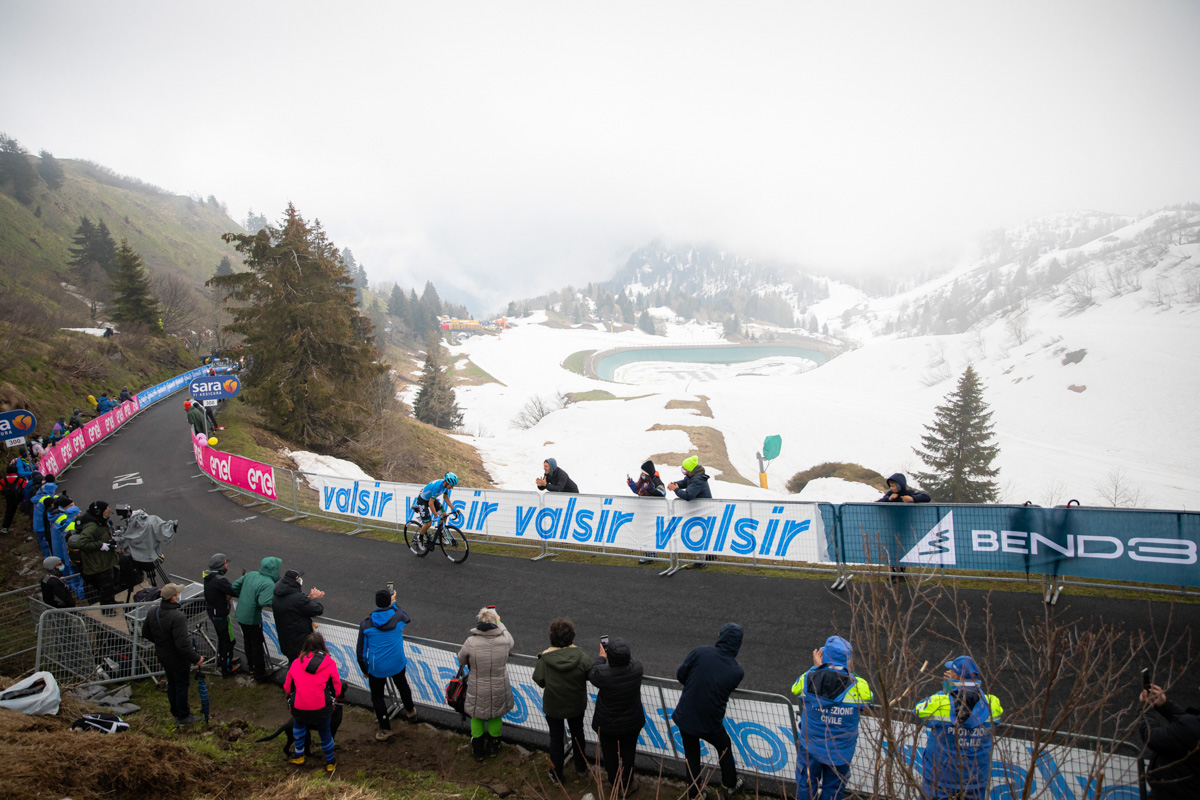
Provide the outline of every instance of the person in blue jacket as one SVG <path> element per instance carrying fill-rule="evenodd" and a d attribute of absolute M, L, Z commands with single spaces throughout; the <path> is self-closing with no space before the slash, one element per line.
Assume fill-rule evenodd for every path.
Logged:
<path fill-rule="evenodd" d="M 931 496 L 927 493 L 909 488 L 907 484 L 906 476 L 900 473 L 895 473 L 887 479 L 887 491 L 877 502 L 931 503 Z"/>
<path fill-rule="evenodd" d="M 990 776 L 994 724 L 1004 711 L 995 696 L 984 693 L 978 664 L 969 656 L 964 655 L 947 662 L 942 691 L 927 698 L 917 705 L 916 714 L 927 730 L 927 742 L 922 755 L 922 780 L 925 796 L 931 800 L 985 800 Z"/>
<path fill-rule="evenodd" d="M 49 504 L 58 492 L 54 474 L 47 474 L 44 481 L 31 497 L 32 505 L 32 527 L 44 558 L 52 556 L 49 540 L 49 531 L 47 527 L 47 513 L 50 508 Z"/>
<path fill-rule="evenodd" d="M 114 402 L 110 399 L 106 393 L 102 393 L 99 400 L 97 402 L 97 415 L 99 416 L 109 412 L 114 408 Z"/>
<path fill-rule="evenodd" d="M 798 678 L 791 688 L 792 693 L 800 696 L 803 704 L 799 725 L 796 778 L 798 800 L 838 800 L 842 797 L 858 738 L 861 707 L 871 701 L 872 694 L 865 680 L 850 671 L 851 644 L 837 635 L 828 637 L 823 647 L 813 651 L 813 667 Z"/>
<path fill-rule="evenodd" d="M 9 466 L 15 466 L 17 475 L 28 483 L 35 470 L 29 459 L 30 459 L 30 453 L 26 446 L 20 446 L 18 458 L 11 462 Z"/>
<path fill-rule="evenodd" d="M 433 515 L 444 512 L 449 513 L 453 508 L 451 501 L 451 492 L 458 482 L 456 474 L 448 471 L 441 479 L 437 479 L 426 484 L 419 493 L 416 499 L 414 511 L 423 522 L 419 532 L 419 537 L 424 537 L 433 523 Z M 439 497 L 444 498 L 444 506 Z"/>
<path fill-rule="evenodd" d="M 396 593 L 391 587 L 377 590 L 375 597 L 377 609 L 361 621 L 356 648 L 356 655 L 361 671 L 368 681 L 374 710 L 379 726 L 375 739 L 385 742 L 392 734 L 385 694 L 387 683 L 390 679 L 400 694 L 405 720 L 416 723 L 417 719 L 410 686 L 406 677 L 407 662 L 404 647 L 403 629 L 411 620 L 408 614 L 396 604 Z"/>
<path fill-rule="evenodd" d="M 715 646 L 700 646 L 691 651 L 677 670 L 677 679 L 684 687 L 670 719 L 678 726 L 688 768 L 689 781 L 688 796 L 694 799 L 701 794 L 703 783 L 701 771 L 701 738 L 713 747 L 718 755 L 722 781 L 727 796 L 737 792 L 745 783 L 738 776 L 730 738 L 723 723 L 729 697 L 744 677 L 744 670 L 736 660 L 743 638 L 743 630 L 740 625 L 730 622 L 722 625 Z"/>
<path fill-rule="evenodd" d="M 84 598 L 84 589 L 81 578 L 76 567 L 70 561 L 66 543 L 67 538 L 74 533 L 74 520 L 82 511 L 64 491 L 56 497 L 50 520 L 50 542 L 53 555 L 58 557 L 63 563 L 63 577 L 68 586 L 74 591 L 77 597 Z"/>

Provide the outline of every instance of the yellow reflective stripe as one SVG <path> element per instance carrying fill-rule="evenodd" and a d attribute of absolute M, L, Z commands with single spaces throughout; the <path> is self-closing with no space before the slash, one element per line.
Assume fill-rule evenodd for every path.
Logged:
<path fill-rule="evenodd" d="M 795 695 L 803 694 L 805 690 L 805 678 L 808 673 L 803 673 L 791 687 L 791 693 Z"/>
<path fill-rule="evenodd" d="M 991 715 L 994 719 L 998 717 L 1003 713 L 1003 709 L 997 697 L 993 695 L 986 695 L 989 701 Z"/>
<path fill-rule="evenodd" d="M 950 708 L 950 704 L 949 697 L 943 693 L 939 693 L 931 696 L 917 705 L 916 710 L 918 717 L 923 718 L 928 718 L 936 716 L 948 717 Z"/>
<path fill-rule="evenodd" d="M 845 695 L 844 702 L 851 703 L 869 703 L 873 695 L 868 685 L 864 679 L 856 676 L 856 681 L 854 686 Z"/>

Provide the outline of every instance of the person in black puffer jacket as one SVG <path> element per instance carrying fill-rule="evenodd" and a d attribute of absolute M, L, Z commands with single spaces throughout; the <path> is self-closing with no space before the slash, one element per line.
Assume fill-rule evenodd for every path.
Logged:
<path fill-rule="evenodd" d="M 728 699 L 744 677 L 744 671 L 736 659 L 743 641 L 743 631 L 740 625 L 730 622 L 722 626 L 715 646 L 698 646 L 687 656 L 677 671 L 677 679 L 684 687 L 671 718 L 679 728 L 689 772 L 688 797 L 695 798 L 702 794 L 701 753 L 700 739 L 708 742 L 719 755 L 722 782 L 727 796 L 738 791 L 745 782 L 738 777 L 730 738 L 723 725 Z"/>
<path fill-rule="evenodd" d="M 191 664 L 199 665 L 204 661 L 189 639 L 187 618 L 180 610 L 178 598 L 183 588 L 176 584 L 168 584 L 161 588 L 161 603 L 147 613 L 142 632 L 143 638 L 153 643 L 160 662 L 166 673 L 167 691 L 171 712 L 180 726 L 197 722 L 200 718 L 192 715 L 188 706 L 188 694 Z"/>
<path fill-rule="evenodd" d="M 227 557 L 222 553 L 217 553 L 210 558 L 209 567 L 202 575 L 207 613 L 216 633 L 218 656 L 218 662 L 223 676 L 227 677 L 239 670 L 234 661 L 234 639 L 230 601 L 234 594 L 231 583 L 226 576 L 228 565 Z"/>
<path fill-rule="evenodd" d="M 628 795 L 638 788 L 632 779 L 638 738 L 646 722 L 640 694 L 644 673 L 642 664 L 631 657 L 631 650 L 625 640 L 619 637 L 610 637 L 606 646 L 602 644 L 599 657 L 589 672 L 588 679 L 598 690 L 592 724 L 600 744 L 602 760 L 609 782 L 617 791 L 618 796 Z"/>
<path fill-rule="evenodd" d="M 323 605 L 318 601 L 325 596 L 324 592 L 314 588 L 305 595 L 302 590 L 302 573 L 295 570 L 288 570 L 275 586 L 272 605 L 280 649 L 289 660 L 289 664 L 298 657 L 308 636 L 312 634 L 314 629 L 312 618 L 323 615 Z"/>
<path fill-rule="evenodd" d="M 1149 769 L 1147 775 L 1151 798 L 1197 798 L 1200 794 L 1200 709 L 1185 708 L 1167 698 L 1161 687 L 1155 684 L 1140 694 L 1140 699 L 1161 717 L 1162 723 L 1151 725 L 1146 717 L 1140 723 L 1142 737 L 1150 754 Z"/>

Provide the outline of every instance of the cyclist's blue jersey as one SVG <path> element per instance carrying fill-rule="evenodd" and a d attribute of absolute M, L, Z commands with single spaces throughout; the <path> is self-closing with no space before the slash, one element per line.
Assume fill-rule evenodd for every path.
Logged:
<path fill-rule="evenodd" d="M 449 498 L 451 487 L 447 486 L 444 478 L 435 480 L 427 484 L 421 491 L 418 496 L 419 500 L 428 501 L 444 494 Z"/>

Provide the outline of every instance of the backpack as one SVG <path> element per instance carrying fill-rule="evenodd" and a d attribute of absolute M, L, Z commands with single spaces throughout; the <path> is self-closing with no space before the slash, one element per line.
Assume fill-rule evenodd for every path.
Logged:
<path fill-rule="evenodd" d="M 140 590 L 133 595 L 133 601 L 138 603 L 149 602 L 161 599 L 161 589 L 155 586 L 151 586 Z"/>
<path fill-rule="evenodd" d="M 446 703 L 461 715 L 466 718 L 465 706 L 467 691 L 468 675 L 465 671 L 465 666 L 460 666 L 454 678 L 449 681 L 446 687 L 445 694 Z"/>
<path fill-rule="evenodd" d="M 103 712 L 85 714 L 71 725 L 71 730 L 88 731 L 93 731 L 105 733 L 116 733 L 129 731 L 129 724 L 117 715 Z"/>

